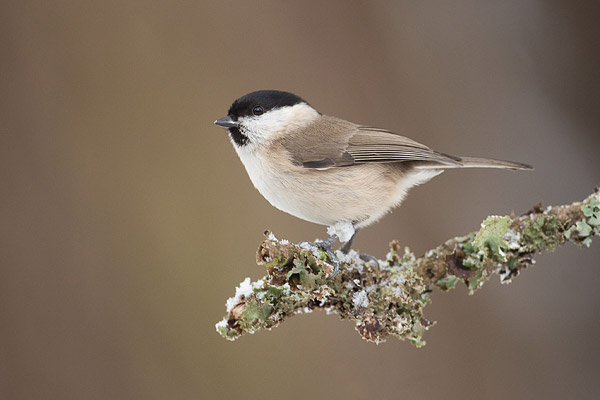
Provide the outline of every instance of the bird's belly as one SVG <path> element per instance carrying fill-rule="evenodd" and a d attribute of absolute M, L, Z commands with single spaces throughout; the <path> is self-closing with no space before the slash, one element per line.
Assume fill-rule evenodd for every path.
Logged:
<path fill-rule="evenodd" d="M 358 223 L 378 219 L 402 199 L 404 193 L 397 192 L 397 172 L 395 176 L 389 165 L 374 164 L 318 170 L 295 167 L 288 163 L 283 166 L 272 159 L 267 161 L 257 156 L 250 157 L 239 154 L 250 178 L 257 189 L 273 206 L 296 217 L 315 223 L 326 225 L 332 225 L 340 221 Z"/>

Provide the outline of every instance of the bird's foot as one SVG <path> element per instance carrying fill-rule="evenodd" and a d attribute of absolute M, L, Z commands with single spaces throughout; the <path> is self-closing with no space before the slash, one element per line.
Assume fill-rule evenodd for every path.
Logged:
<path fill-rule="evenodd" d="M 370 262 L 371 261 L 375 262 L 376 265 L 379 266 L 379 262 L 377 258 L 371 255 L 363 253 L 359 253 L 359 258 L 362 260 L 366 263 Z"/>
<path fill-rule="evenodd" d="M 359 258 L 366 263 L 373 261 L 376 265 L 379 265 L 379 262 L 377 258 L 369 254 L 356 252 Z M 347 254 L 351 251 L 350 246 L 346 246 L 349 242 L 348 241 L 345 245 L 341 247 L 340 250 L 343 254 Z"/>
<path fill-rule="evenodd" d="M 348 254 L 350 251 L 353 240 L 358 232 L 358 229 L 356 229 L 355 232 L 349 240 L 343 244 L 340 250 L 343 254 Z M 363 261 L 367 263 L 371 261 L 375 262 L 376 265 L 379 265 L 378 259 L 375 257 L 371 255 L 363 253 L 358 253 L 359 258 Z"/>

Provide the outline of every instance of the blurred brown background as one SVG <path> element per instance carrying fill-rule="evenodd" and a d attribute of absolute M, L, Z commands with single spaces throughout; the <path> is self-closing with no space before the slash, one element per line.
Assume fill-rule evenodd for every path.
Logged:
<path fill-rule="evenodd" d="M 254 264 L 254 253 L 266 228 L 295 242 L 324 236 L 324 228 L 295 219 L 272 208 L 252 186 L 227 137 L 212 121 L 225 115 L 232 100 L 252 90 L 271 88 L 296 92 L 321 111 L 357 122 L 396 130 L 446 153 L 504 158 L 534 164 L 535 172 L 451 171 L 412 191 L 402 207 L 359 235 L 355 247 L 381 257 L 394 237 L 420 253 L 452 236 L 474 230 L 486 215 L 525 211 L 542 198 L 546 204 L 568 203 L 585 197 L 600 181 L 599 7 L 592 2 L 510 1 L 296 2 L 107 1 L 3 2 L 0 11 L 1 70 L 0 145 L 0 399 L 169 399 L 440 398 L 597 398 L 600 394 L 600 300 L 599 239 L 584 251 L 569 245 L 542 256 L 511 285 L 503 286 L 495 279 L 473 297 L 463 287 L 450 293 L 435 293 L 427 315 L 439 323 L 425 336 L 429 344 L 421 350 L 394 339 L 378 346 L 362 341 L 350 322 L 319 312 L 294 317 L 278 328 L 229 343 L 218 336 L 213 325 L 225 314 L 224 302 L 245 277 L 259 278 L 264 272 Z"/>

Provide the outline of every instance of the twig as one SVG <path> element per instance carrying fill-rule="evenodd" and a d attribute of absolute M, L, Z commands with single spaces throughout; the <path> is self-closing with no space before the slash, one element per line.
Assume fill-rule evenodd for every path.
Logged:
<path fill-rule="evenodd" d="M 449 240 L 418 258 L 407 248 L 402 249 L 396 241 L 390 242 L 390 251 L 384 260 L 365 262 L 352 250 L 347 256 L 337 252 L 340 263 L 340 273 L 333 279 L 328 279 L 333 270 L 327 253 L 305 243 L 292 244 L 285 240 L 277 240 L 269 231 L 265 232 L 267 238 L 260 246 L 257 253 L 257 264 L 266 266 L 268 275 L 253 283 L 248 277 L 236 290 L 235 296 L 227 300 L 227 316 L 216 325 L 217 332 L 231 341 L 246 333 L 276 327 L 288 316 L 320 308 L 355 322 L 356 329 L 366 340 L 378 343 L 384 341 L 390 335 L 409 340 L 418 347 L 424 345 L 423 334 L 433 323 L 423 317 L 423 310 L 430 300 L 429 294 L 435 286 L 445 291 L 454 288 L 460 280 L 464 282 L 472 293 L 479 288 L 494 274 L 498 274 L 504 283 L 510 282 L 522 269 L 535 262 L 533 255 L 538 252 L 554 250 L 556 246 L 571 241 L 580 246 L 590 247 L 592 237 L 600 233 L 600 193 L 598 189 L 582 202 L 542 209 L 541 202 L 522 216 L 491 216 L 484 220 L 479 231 Z"/>

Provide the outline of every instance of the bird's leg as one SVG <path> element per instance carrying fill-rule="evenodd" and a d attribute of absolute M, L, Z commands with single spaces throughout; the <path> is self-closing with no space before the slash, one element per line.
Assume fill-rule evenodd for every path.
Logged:
<path fill-rule="evenodd" d="M 340 249 L 340 251 L 344 254 L 348 254 L 349 250 L 350 252 L 351 246 L 353 241 L 360 229 L 356 228 L 355 227 L 355 231 L 351 238 L 345 243 L 343 245 Z M 359 258 L 362 260 L 366 262 L 373 261 L 378 265 L 378 259 L 373 256 L 368 254 L 360 253 L 359 254 Z"/>
<path fill-rule="evenodd" d="M 313 245 L 326 252 L 330 258 L 333 266 L 334 266 L 334 270 L 332 274 L 328 279 L 333 279 L 337 274 L 339 270 L 339 261 L 337 257 L 332 250 L 331 247 L 338 239 L 338 236 L 334 234 L 330 236 L 327 240 L 314 242 L 306 242 Z"/>
<path fill-rule="evenodd" d="M 349 240 L 343 244 L 343 245 L 340 249 L 340 251 L 344 254 L 348 254 L 349 250 L 350 251 L 352 243 L 357 234 L 359 230 L 360 229 L 355 228 L 355 230 L 353 234 Z"/>

